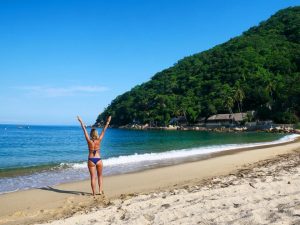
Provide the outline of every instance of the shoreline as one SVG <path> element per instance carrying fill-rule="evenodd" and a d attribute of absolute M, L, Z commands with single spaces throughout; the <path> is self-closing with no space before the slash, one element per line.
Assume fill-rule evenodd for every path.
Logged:
<path fill-rule="evenodd" d="M 260 132 L 273 133 L 296 134 L 300 134 L 300 129 L 295 128 L 296 124 L 272 124 L 271 126 L 263 127 L 257 126 L 259 127 L 244 126 L 240 125 L 230 126 L 224 126 L 220 125 L 214 126 L 191 125 L 177 126 L 173 125 L 165 126 L 155 126 L 151 127 L 146 125 L 142 125 L 135 124 L 131 125 L 117 126 L 112 125 L 111 127 L 116 129 L 139 130 L 145 130 L 143 131 L 152 130 L 175 131 L 196 131 L 219 132 L 228 133 L 235 132 L 237 133 L 242 132 Z M 101 128 L 101 126 L 100 126 L 96 126 L 94 127 Z"/>
<path fill-rule="evenodd" d="M 134 160 L 137 164 L 141 159 L 135 157 L 136 155 L 123 156 L 128 157 L 129 163 L 123 171 L 108 172 L 111 166 L 109 160 L 111 159 L 104 159 L 104 176 L 109 176 L 141 172 L 146 170 L 182 164 L 192 162 L 204 160 L 226 154 L 231 154 L 231 152 L 248 150 L 258 148 L 262 148 L 265 146 L 272 146 L 291 143 L 300 137 L 298 134 L 287 134 L 281 138 L 271 141 L 265 141 L 249 143 L 229 144 L 205 146 L 197 147 L 186 149 L 173 150 L 168 152 L 152 153 L 137 154 L 137 156 L 144 156 L 146 164 L 138 166 L 133 169 L 130 166 Z M 28 176 L 34 175 L 33 170 L 36 174 L 39 172 L 46 176 L 53 176 L 52 173 L 59 172 L 63 172 L 64 169 L 59 169 L 62 163 L 58 164 L 55 164 L 55 167 L 47 165 L 43 165 L 38 167 L 28 168 L 26 172 L 20 169 L 20 175 Z M 54 186 L 67 183 L 78 182 L 86 180 L 89 178 L 86 173 L 86 177 L 79 179 L 69 179 L 68 181 L 54 182 L 49 182 L 43 185 L 45 186 Z M 73 169 L 77 173 L 83 173 L 86 169 L 86 161 L 83 162 L 71 163 L 67 169 L 71 169 L 74 165 L 81 170 Z M 0 195 L 19 191 L 36 189 L 44 186 L 31 187 L 27 187 L 16 190 L 1 191 Z M 1 178 L 10 179 L 18 179 L 18 175 L 10 176 L 4 176 L 5 174 L 14 173 L 11 171 L 6 171 L 1 174 Z M 50 170 L 46 172 L 45 167 Z M 28 178 L 33 180 L 33 177 Z M 145 155 L 150 154 L 149 157 Z M 185 153 L 183 152 L 189 150 Z"/>
<path fill-rule="evenodd" d="M 67 217 L 83 210 L 87 210 L 99 205 L 104 206 L 108 204 L 110 200 L 120 198 L 120 196 L 133 195 L 137 193 L 147 193 L 162 190 L 168 190 L 189 185 L 197 184 L 216 176 L 226 175 L 244 167 L 262 160 L 270 159 L 278 155 L 292 152 L 300 148 L 300 140 L 299 137 L 296 141 L 269 146 L 259 146 L 247 149 L 237 149 L 229 151 L 219 152 L 208 158 L 203 160 L 158 168 L 131 173 L 104 177 L 104 186 L 105 194 L 107 199 L 97 196 L 96 202 L 91 196 L 89 181 L 81 181 L 36 189 L 21 191 L 0 195 L 0 224 L 12 224 L 16 223 L 29 224 L 36 222 L 44 222 L 53 219 L 57 219 Z"/>

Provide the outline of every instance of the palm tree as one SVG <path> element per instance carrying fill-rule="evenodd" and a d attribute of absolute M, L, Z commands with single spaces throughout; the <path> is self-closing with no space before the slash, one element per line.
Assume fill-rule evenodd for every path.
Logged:
<path fill-rule="evenodd" d="M 232 108 L 234 105 L 234 101 L 232 97 L 228 96 L 225 100 L 225 107 L 229 110 L 230 114 L 233 114 L 232 109 Z"/>
<path fill-rule="evenodd" d="M 266 90 L 273 100 L 273 92 L 274 92 L 276 87 L 274 82 L 270 80 L 267 85 L 266 88 Z"/>
<path fill-rule="evenodd" d="M 271 98 L 270 101 L 267 102 L 267 106 L 270 110 L 272 107 L 272 105 L 274 101 L 273 96 L 273 94 L 276 88 L 275 83 L 272 81 L 270 79 L 265 89 Z"/>
<path fill-rule="evenodd" d="M 242 103 L 245 97 L 244 91 L 242 89 L 239 84 L 238 84 L 236 88 L 236 92 L 235 93 L 234 98 L 237 103 L 240 114 L 242 111 Z"/>

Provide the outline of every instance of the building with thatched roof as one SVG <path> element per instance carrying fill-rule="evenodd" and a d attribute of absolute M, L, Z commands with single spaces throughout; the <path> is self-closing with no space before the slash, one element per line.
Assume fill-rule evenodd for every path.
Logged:
<path fill-rule="evenodd" d="M 225 127 L 237 125 L 241 124 L 242 122 L 246 120 L 247 116 L 247 113 L 233 113 L 231 114 L 219 114 L 213 115 L 208 118 L 206 122 L 206 126 L 213 127 L 225 126 Z"/>

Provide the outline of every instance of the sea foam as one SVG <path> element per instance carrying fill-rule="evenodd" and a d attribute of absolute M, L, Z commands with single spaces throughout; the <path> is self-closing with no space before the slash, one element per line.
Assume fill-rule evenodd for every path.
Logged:
<path fill-rule="evenodd" d="M 206 147 L 191 148 L 187 149 L 173 150 L 165 152 L 155 153 L 148 153 L 140 154 L 136 153 L 131 155 L 127 155 L 109 158 L 103 160 L 104 166 L 119 166 L 117 165 L 123 166 L 131 164 L 144 163 L 153 161 L 157 162 L 175 159 L 182 159 L 194 156 L 199 156 L 219 152 L 230 150 L 247 148 L 252 147 L 264 146 L 269 145 L 284 143 L 294 141 L 300 135 L 296 134 L 290 134 L 292 135 L 287 135 L 277 140 L 269 142 L 266 142 L 239 144 L 214 145 Z M 75 169 L 81 169 L 87 167 L 87 162 L 81 163 L 71 163 L 67 165 Z"/>

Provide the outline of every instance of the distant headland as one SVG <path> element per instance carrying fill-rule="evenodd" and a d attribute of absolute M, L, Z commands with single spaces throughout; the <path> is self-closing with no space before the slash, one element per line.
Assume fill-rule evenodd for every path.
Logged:
<path fill-rule="evenodd" d="M 115 98 L 107 108 L 98 116 L 95 125 L 100 125 L 108 115 L 112 115 L 112 125 L 116 127 L 125 127 L 149 129 L 159 128 L 170 129 L 203 129 L 199 127 L 207 129 L 245 129 L 262 128 L 287 130 L 298 128 L 300 112 L 300 6 L 281 10 L 257 26 L 251 28 L 243 34 L 209 50 L 186 57 L 178 61 L 175 65 L 156 74 L 147 82 L 136 86 L 129 91 Z M 290 124 L 280 126 L 275 124 Z"/>

